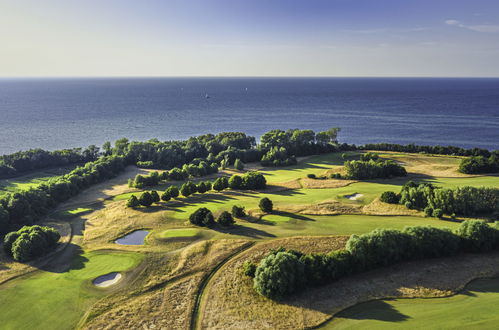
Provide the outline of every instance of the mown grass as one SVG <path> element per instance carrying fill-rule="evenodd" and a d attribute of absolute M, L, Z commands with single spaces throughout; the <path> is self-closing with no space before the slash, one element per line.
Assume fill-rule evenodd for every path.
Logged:
<path fill-rule="evenodd" d="M 8 282 L 0 287 L 0 304 L 2 308 L 0 315 L 1 329 L 67 329 L 74 328 L 83 314 L 97 299 L 105 294 L 106 290 L 94 288 L 90 281 L 97 277 L 115 271 L 125 271 L 138 265 L 144 256 L 138 253 L 116 252 L 100 252 L 96 251 L 83 254 L 74 258 L 69 270 L 61 273 L 47 271 L 43 271 Z"/>
<path fill-rule="evenodd" d="M 77 166 L 73 165 L 69 166 L 47 169 L 33 172 L 24 175 L 9 179 L 4 179 L 0 180 L 0 195 L 4 194 L 8 192 L 12 192 L 22 190 L 27 190 L 33 187 L 35 187 L 45 182 L 54 177 L 59 176 L 65 174 L 69 172 Z"/>
<path fill-rule="evenodd" d="M 160 238 L 164 238 L 183 237 L 193 237 L 198 235 L 200 231 L 194 228 L 186 228 L 184 229 L 174 229 L 166 230 L 158 234 L 159 239 Z"/>
<path fill-rule="evenodd" d="M 496 329 L 499 321 L 499 315 L 496 308 L 499 303 L 499 278 L 477 280 L 468 285 L 465 291 L 457 295 L 445 298 L 419 299 L 401 299 L 373 301 L 357 305 L 340 313 L 333 321 L 327 324 L 323 329 L 445 329 Z"/>

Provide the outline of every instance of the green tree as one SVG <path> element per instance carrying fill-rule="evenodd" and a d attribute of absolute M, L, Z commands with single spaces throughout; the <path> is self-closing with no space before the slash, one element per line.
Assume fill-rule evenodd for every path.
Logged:
<path fill-rule="evenodd" d="M 272 212 L 273 208 L 273 204 L 271 200 L 269 198 L 265 197 L 259 200 L 259 207 L 263 212 L 268 213 Z"/>
<path fill-rule="evenodd" d="M 137 196 L 133 195 L 128 199 L 126 206 L 130 208 L 135 208 L 141 205 L 139 201 L 136 197 Z"/>
<path fill-rule="evenodd" d="M 158 192 L 154 190 L 150 192 L 151 196 L 151 197 L 153 201 L 153 203 L 159 203 L 160 199 L 160 197 L 158 193 L 156 193 Z"/>
<path fill-rule="evenodd" d="M 204 194 L 207 190 L 207 188 L 204 182 L 199 182 L 201 183 L 198 183 L 197 187 L 197 191 L 202 194 L 203 192 Z"/>
<path fill-rule="evenodd" d="M 232 175 L 228 182 L 230 188 L 235 190 L 240 189 L 241 189 L 243 182 L 243 178 L 242 180 L 241 176 L 237 175 L 233 174 L 235 175 Z"/>
<path fill-rule="evenodd" d="M 245 208 L 241 206 L 234 205 L 232 208 L 231 213 L 233 216 L 234 217 L 238 218 L 242 218 L 246 216 Z"/>
<path fill-rule="evenodd" d="M 234 168 L 240 171 L 242 171 L 244 169 L 244 165 L 242 161 L 238 158 L 237 158 L 234 163 Z"/>
<path fill-rule="evenodd" d="M 260 294 L 269 298 L 278 299 L 296 291 L 301 286 L 304 275 L 304 266 L 299 260 L 297 256 L 289 252 L 282 251 L 275 253 L 269 255 L 262 260 L 256 269 L 254 280 L 254 289 Z"/>
<path fill-rule="evenodd" d="M 16 240 L 13 244 L 12 247 L 12 256 L 14 260 L 22 262 L 27 261 L 31 258 L 32 258 L 32 243 L 29 237 L 29 234 L 25 233 L 22 233 Z"/>
<path fill-rule="evenodd" d="M 171 198 L 177 198 L 179 195 L 179 189 L 175 186 L 172 185 L 167 188 L 165 192 L 169 192 L 168 193 Z"/>
<path fill-rule="evenodd" d="M 8 232 L 9 228 L 9 215 L 7 211 L 0 205 L 0 235 L 2 235 Z"/>
<path fill-rule="evenodd" d="M 380 198 L 381 201 L 385 203 L 393 204 L 397 204 L 399 201 L 399 196 L 395 193 L 391 191 L 385 191 L 387 192 L 383 192 Z"/>
<path fill-rule="evenodd" d="M 138 199 L 140 204 L 143 206 L 147 207 L 151 206 L 153 202 L 153 198 L 149 192 L 147 190 L 140 195 Z"/>
<path fill-rule="evenodd" d="M 211 227 L 214 223 L 214 218 L 212 213 L 209 209 L 202 207 L 204 208 L 199 208 L 189 216 L 189 219 L 191 223 L 198 226 L 202 226 Z"/>
<path fill-rule="evenodd" d="M 232 213 L 226 212 L 228 211 L 223 211 L 219 216 L 217 219 L 218 224 L 219 224 L 222 226 L 227 227 L 233 225 L 235 222 L 231 214 Z"/>
<path fill-rule="evenodd" d="M 225 187 L 224 180 L 223 181 L 222 177 L 218 177 L 213 183 L 213 189 L 218 192 L 219 192 L 226 188 Z"/>
<path fill-rule="evenodd" d="M 171 198 L 170 194 L 168 190 L 168 189 L 164 191 L 161 196 L 161 200 L 165 201 L 166 202 L 170 200 Z"/>

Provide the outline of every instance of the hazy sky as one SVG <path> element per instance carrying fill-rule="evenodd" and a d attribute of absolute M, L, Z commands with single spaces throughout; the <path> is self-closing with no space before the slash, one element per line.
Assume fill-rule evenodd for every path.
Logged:
<path fill-rule="evenodd" d="M 0 0 L 0 76 L 316 76 L 499 76 L 499 0 L 223 0 Z"/>

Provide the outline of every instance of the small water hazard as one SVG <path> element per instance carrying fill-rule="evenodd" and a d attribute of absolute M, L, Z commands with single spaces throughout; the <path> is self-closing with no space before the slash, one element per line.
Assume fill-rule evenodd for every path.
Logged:
<path fill-rule="evenodd" d="M 115 243 L 121 245 L 143 245 L 144 243 L 145 238 L 149 233 L 149 231 L 143 230 L 138 230 L 131 233 L 116 240 Z"/>
<path fill-rule="evenodd" d="M 108 287 L 113 285 L 117 283 L 121 280 L 122 276 L 122 274 L 118 272 L 113 272 L 100 276 L 93 280 L 93 284 L 98 287 Z"/>

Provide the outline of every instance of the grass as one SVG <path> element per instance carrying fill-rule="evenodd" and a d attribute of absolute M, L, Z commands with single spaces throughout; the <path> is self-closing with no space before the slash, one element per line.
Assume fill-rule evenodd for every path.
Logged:
<path fill-rule="evenodd" d="M 0 287 L 0 304 L 2 308 L 0 315 L 0 323 L 3 329 L 65 329 L 74 328 L 84 313 L 96 299 L 104 295 L 106 291 L 93 288 L 91 281 L 97 277 L 115 271 L 126 271 L 138 265 L 143 256 L 137 253 L 116 252 L 116 253 L 95 251 L 83 254 L 74 258 L 70 270 L 61 273 L 45 271 L 38 272 L 9 282 Z"/>
<path fill-rule="evenodd" d="M 462 293 L 446 298 L 378 300 L 357 305 L 340 313 L 335 319 L 323 328 L 327 329 L 432 329 L 437 327 L 441 329 L 491 329 L 496 328 L 499 321 L 499 315 L 496 308 L 499 303 L 499 279 L 484 279 L 475 281 L 468 285 Z"/>
<path fill-rule="evenodd" d="M 192 228 L 187 228 L 185 229 L 174 229 L 166 230 L 158 234 L 159 239 L 160 238 L 164 238 L 183 237 L 193 237 L 198 235 L 199 234 L 199 230 Z"/>
<path fill-rule="evenodd" d="M 40 171 L 36 171 L 20 176 L 13 178 L 0 180 L 0 195 L 4 194 L 8 192 L 12 192 L 20 190 L 27 190 L 33 187 L 35 187 L 45 182 L 54 177 L 62 175 L 67 173 L 76 167 L 73 165 L 69 166 L 47 169 L 45 169 Z"/>

